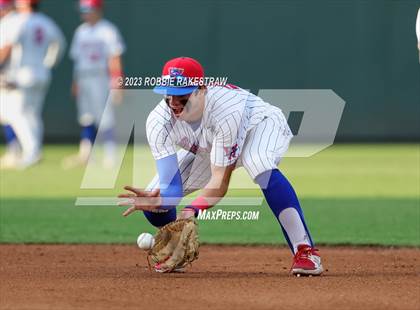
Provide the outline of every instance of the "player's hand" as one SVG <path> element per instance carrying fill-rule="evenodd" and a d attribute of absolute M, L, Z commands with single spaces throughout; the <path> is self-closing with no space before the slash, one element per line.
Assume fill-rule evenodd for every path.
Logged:
<path fill-rule="evenodd" d="M 156 189 L 151 191 L 146 191 L 129 186 L 125 186 L 124 189 L 130 192 L 118 195 L 118 198 L 125 198 L 117 204 L 120 206 L 130 206 L 122 215 L 127 216 L 137 210 L 148 211 L 152 211 L 158 209 L 161 205 L 160 189 Z"/>

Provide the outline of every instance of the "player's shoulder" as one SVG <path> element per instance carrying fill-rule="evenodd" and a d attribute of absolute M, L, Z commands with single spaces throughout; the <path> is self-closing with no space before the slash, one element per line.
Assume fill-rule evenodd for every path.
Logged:
<path fill-rule="evenodd" d="M 173 133 L 173 129 L 175 125 L 175 121 L 172 117 L 171 113 L 165 102 L 162 100 L 150 113 L 147 119 L 146 124 L 146 131 L 149 138 L 149 143 L 157 143 L 159 139 L 165 139 Z"/>
<path fill-rule="evenodd" d="M 234 86 L 227 85 L 225 86 L 209 86 L 207 94 L 207 107 L 208 113 L 214 117 L 220 118 L 228 115 L 233 112 L 242 110 L 242 108 L 245 104 L 247 99 L 249 96 L 249 92 L 238 87 Z"/>
<path fill-rule="evenodd" d="M 108 42 L 109 40 L 113 41 L 116 37 L 118 37 L 119 32 L 116 26 L 108 20 L 106 19 L 101 19 L 101 20 L 97 22 L 94 26 L 95 34 L 96 34 L 96 38 L 99 38 Z"/>
<path fill-rule="evenodd" d="M 25 14 L 21 14 L 16 12 L 12 12 L 8 14 L 8 15 L 1 19 L 1 22 L 7 24 L 8 26 L 15 27 L 19 27 L 23 25 L 24 23 L 28 18 L 29 17 Z"/>
<path fill-rule="evenodd" d="M 39 23 L 39 22 L 46 23 L 50 22 L 50 18 L 45 14 L 40 12 L 34 12 L 30 14 L 29 15 L 29 20 L 33 22 L 35 21 Z"/>
<path fill-rule="evenodd" d="M 1 47 L 5 45 L 8 40 L 8 38 L 10 34 L 15 32 L 17 28 L 15 19 L 17 14 L 14 12 L 9 12 L 7 15 L 3 16 L 0 20 L 0 45 Z"/>
<path fill-rule="evenodd" d="M 88 31 L 89 27 L 89 25 L 85 22 L 82 23 L 76 27 L 75 31 L 75 35 L 79 35 L 84 33 L 84 32 Z"/>
<path fill-rule="evenodd" d="M 32 19 L 37 19 L 42 20 L 49 21 L 52 19 L 49 16 L 42 12 L 32 12 L 34 13 L 30 13 L 32 14 L 30 15 Z"/>
<path fill-rule="evenodd" d="M 156 106 L 149 114 L 147 121 L 148 126 L 153 124 L 154 125 L 160 125 L 165 126 L 170 123 L 172 122 L 172 115 L 169 108 L 164 100 L 161 100 Z"/>
<path fill-rule="evenodd" d="M 102 18 L 102 19 L 98 21 L 98 26 L 104 27 L 115 28 L 116 28 L 115 24 L 113 23 L 109 20 L 105 18 Z"/>
<path fill-rule="evenodd" d="M 58 27 L 57 23 L 55 22 L 53 18 L 44 13 L 40 12 L 34 12 L 32 18 L 34 18 L 32 19 L 40 23 L 46 27 L 53 28 Z"/>
<path fill-rule="evenodd" d="M 218 85 L 208 86 L 207 91 L 208 92 L 207 96 L 210 101 L 217 101 L 221 98 L 227 99 L 230 98 L 242 98 L 248 96 L 249 96 L 249 92 L 237 86 L 231 85 L 232 84 L 229 84 L 225 85 Z"/>
<path fill-rule="evenodd" d="M 23 14 L 15 12 L 11 12 L 13 13 L 9 13 L 6 17 L 2 18 L 0 23 L 2 32 L 5 32 L 6 32 L 8 36 L 14 37 L 18 37 L 20 33 L 24 30 L 25 27 L 24 27 L 28 19 L 28 14 Z M 3 37 L 3 33 L 2 34 Z"/>
<path fill-rule="evenodd" d="M 96 27 L 102 32 L 106 34 L 110 34 L 114 33 L 118 31 L 118 28 L 110 21 L 106 19 L 102 19 L 97 23 Z"/>
<path fill-rule="evenodd" d="M 28 14 L 19 13 L 15 11 L 16 12 L 12 12 L 10 13 L 6 16 L 8 20 L 9 19 L 14 21 L 14 22 L 22 20 L 26 20 L 28 18 Z"/>
<path fill-rule="evenodd" d="M 16 12 L 12 11 L 13 12 L 10 12 L 6 15 L 1 18 L 0 19 L 0 24 L 1 26 L 10 25 L 8 24 L 13 23 L 16 18 L 18 14 Z"/>

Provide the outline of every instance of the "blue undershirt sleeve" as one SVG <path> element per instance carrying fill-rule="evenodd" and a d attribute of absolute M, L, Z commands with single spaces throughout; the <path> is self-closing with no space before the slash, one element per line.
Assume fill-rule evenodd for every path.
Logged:
<path fill-rule="evenodd" d="M 160 183 L 160 195 L 162 198 L 162 204 L 160 209 L 168 210 L 174 208 L 178 205 L 181 200 L 183 196 L 183 189 L 182 180 L 178 165 L 177 155 L 175 154 L 163 158 L 156 161 L 157 167 Z"/>

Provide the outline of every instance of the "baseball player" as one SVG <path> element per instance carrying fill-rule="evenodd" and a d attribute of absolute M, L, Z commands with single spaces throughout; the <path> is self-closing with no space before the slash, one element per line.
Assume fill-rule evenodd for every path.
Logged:
<path fill-rule="evenodd" d="M 11 86 L 8 92 L 6 105 L 8 106 L 6 110 L 10 110 L 10 123 L 16 134 L 22 149 L 22 156 L 19 162 L 19 168 L 26 168 L 38 162 L 41 157 L 41 148 L 43 133 L 43 124 L 41 114 L 44 100 L 51 78 L 51 68 L 56 64 L 63 54 L 65 43 L 64 37 L 58 26 L 47 16 L 38 12 L 39 0 L 15 0 L 17 14 L 11 19 L 2 35 L 2 46 L 0 52 L 0 65 L 8 62 L 7 83 Z"/>
<path fill-rule="evenodd" d="M 112 105 L 105 109 L 110 89 L 123 74 L 121 57 L 125 50 L 125 46 L 117 27 L 102 17 L 103 0 L 80 0 L 80 7 L 81 16 L 84 21 L 75 31 L 69 55 L 74 62 L 74 76 L 72 88 L 72 93 L 76 97 L 78 112 L 78 120 L 82 129 L 79 154 L 68 158 L 63 162 L 65 166 L 70 167 L 86 163 L 89 157 L 99 124 L 101 125 L 105 156 L 103 162 L 105 167 L 112 167 L 115 161 L 114 116 Z"/>
<path fill-rule="evenodd" d="M 188 206 L 181 211 L 180 218 L 187 218 L 198 215 L 199 210 L 207 209 L 217 204 L 227 192 L 232 172 L 238 167 L 243 166 L 254 181 L 261 187 L 268 204 L 279 223 L 294 256 L 291 272 L 295 274 L 312 275 L 320 275 L 323 270 L 319 253 L 314 247 L 296 194 L 292 186 L 283 174 L 278 170 L 277 166 L 287 150 L 293 135 L 281 110 L 265 102 L 260 98 L 236 86 L 210 86 L 182 83 L 190 78 L 204 78 L 204 71 L 199 62 L 186 56 L 169 60 L 163 68 L 162 79 L 167 82 L 154 88 L 155 92 L 164 96 L 163 100 L 158 104 L 150 114 L 146 123 L 148 141 L 156 163 L 158 174 L 145 192 L 130 186 L 125 187 L 130 193 L 118 196 L 126 199 L 119 204 L 130 207 L 122 214 L 126 216 L 136 210 L 143 210 L 148 221 L 157 228 L 175 220 L 177 216 L 175 207 L 184 196 L 201 188 L 201 194 Z M 159 272 L 159 265 L 155 265 L 155 270 Z M 174 83 L 170 81 L 182 81 Z"/>
<path fill-rule="evenodd" d="M 0 168 L 3 169 L 14 168 L 17 164 L 20 152 L 20 148 L 14 131 L 10 124 L 8 117 L 10 117 L 10 113 L 9 113 L 11 105 L 9 98 L 9 89 L 12 85 L 8 83 L 9 60 L 5 60 L 0 68 L 0 123 L 3 128 L 6 145 L 6 152 L 0 157 Z M 3 38 L 7 36 L 5 32 L 10 28 L 8 25 L 15 15 L 13 0 L 0 0 L 0 50 L 4 47 L 5 43 Z"/>

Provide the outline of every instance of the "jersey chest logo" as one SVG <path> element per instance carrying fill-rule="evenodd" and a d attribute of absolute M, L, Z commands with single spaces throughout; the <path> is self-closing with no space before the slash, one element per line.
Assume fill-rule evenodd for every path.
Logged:
<path fill-rule="evenodd" d="M 39 27 L 36 27 L 34 31 L 34 42 L 38 45 L 39 45 L 43 44 L 44 40 L 45 37 L 43 28 Z"/>
<path fill-rule="evenodd" d="M 184 71 L 184 69 L 182 68 L 170 67 L 169 70 L 169 75 L 174 77 L 178 76 L 182 76 L 182 75 Z"/>
<path fill-rule="evenodd" d="M 224 147 L 225 154 L 228 158 L 230 160 L 235 159 L 237 157 L 238 145 L 237 143 L 231 147 Z"/>

